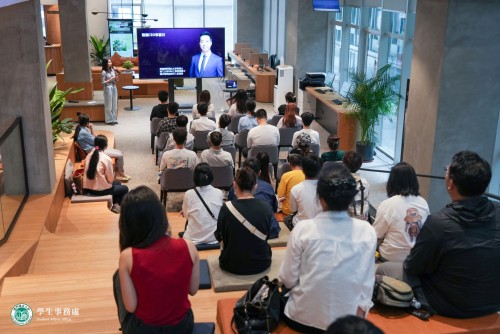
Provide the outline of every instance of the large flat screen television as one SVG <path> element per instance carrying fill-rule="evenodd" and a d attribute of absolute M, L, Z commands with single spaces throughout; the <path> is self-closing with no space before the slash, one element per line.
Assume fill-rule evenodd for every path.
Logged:
<path fill-rule="evenodd" d="M 340 7 L 339 0 L 313 0 L 313 9 L 316 11 L 332 11 L 336 12 L 340 11 Z"/>
<path fill-rule="evenodd" d="M 179 78 L 203 78 L 224 77 L 225 28 L 137 28 L 139 71 L 140 78 L 156 79 Z"/>

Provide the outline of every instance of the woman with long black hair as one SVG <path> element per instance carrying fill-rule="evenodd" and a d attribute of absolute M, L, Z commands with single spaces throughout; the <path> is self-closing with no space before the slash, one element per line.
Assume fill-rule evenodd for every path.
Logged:
<path fill-rule="evenodd" d="M 115 181 L 114 169 L 112 159 L 103 152 L 107 147 L 107 137 L 103 135 L 96 135 L 94 142 L 94 148 L 87 156 L 85 160 L 85 165 L 83 183 L 83 187 L 87 193 L 98 196 L 111 195 L 113 196 L 113 204 L 111 211 L 118 213 L 120 212 L 120 204 L 123 197 L 128 191 L 128 187 L 123 185 L 119 181 Z"/>

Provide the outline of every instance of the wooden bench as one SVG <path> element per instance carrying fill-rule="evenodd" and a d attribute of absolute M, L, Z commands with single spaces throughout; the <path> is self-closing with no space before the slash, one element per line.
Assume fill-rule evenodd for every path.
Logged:
<path fill-rule="evenodd" d="M 133 85 L 140 87 L 132 93 L 136 97 L 157 97 L 158 91 L 163 90 L 168 91 L 168 80 L 158 79 L 133 79 Z"/>
<path fill-rule="evenodd" d="M 78 113 L 83 113 L 87 114 L 92 122 L 105 121 L 104 108 L 104 100 L 96 100 L 88 101 L 82 100 L 84 101 L 70 102 L 66 102 L 61 113 L 61 119 L 70 118 L 75 122 L 79 121 L 78 120 Z"/>
<path fill-rule="evenodd" d="M 452 333 L 496 334 L 500 333 L 500 315 L 496 313 L 486 316 L 467 319 L 456 319 L 439 316 L 433 316 L 427 321 L 423 321 L 409 314 L 401 309 L 377 306 L 370 311 L 367 319 L 369 320 L 386 333 L 425 334 Z M 226 299 L 220 299 L 217 304 L 217 323 L 220 329 L 221 334 L 232 334 L 231 321 L 233 315 L 233 311 L 237 298 L 228 298 Z M 280 334 L 293 334 L 298 333 L 282 323 L 271 333 Z"/>

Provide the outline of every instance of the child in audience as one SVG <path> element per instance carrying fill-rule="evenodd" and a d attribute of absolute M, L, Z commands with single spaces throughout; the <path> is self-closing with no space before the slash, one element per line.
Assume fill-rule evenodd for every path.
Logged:
<path fill-rule="evenodd" d="M 328 164 L 323 167 L 319 176 L 316 192 L 322 207 L 323 211 L 312 219 L 302 221 L 295 226 L 288 241 L 285 257 L 279 272 L 279 279 L 290 292 L 284 311 L 284 321 L 290 328 L 301 333 L 323 333 L 332 322 L 345 315 L 356 315 L 365 317 L 372 306 L 372 296 L 374 284 L 376 237 L 374 229 L 365 222 L 348 216 L 347 210 L 356 193 L 356 182 L 345 166 L 341 164 Z"/>
<path fill-rule="evenodd" d="M 193 179 L 196 188 L 189 190 L 185 193 L 181 212 L 187 220 L 187 225 L 183 237 L 190 240 L 196 244 L 218 243 L 214 235 L 217 225 L 217 220 L 224 198 L 223 192 L 219 189 L 214 188 L 211 184 L 213 181 L 213 173 L 211 167 L 206 163 L 202 162 L 195 167 Z M 201 197 L 203 199 L 213 215 L 210 214 L 202 202 Z"/>
<path fill-rule="evenodd" d="M 111 211 L 115 213 L 120 213 L 120 204 L 124 195 L 128 192 L 128 187 L 120 184 L 120 181 L 114 181 L 114 170 L 112 161 L 110 157 L 104 153 L 107 147 L 107 137 L 103 135 L 96 135 L 94 142 L 94 148 L 87 156 L 85 160 L 85 165 L 83 183 L 83 189 L 85 189 L 87 193 L 98 196 L 111 195 L 113 196 L 113 204 Z"/>
<path fill-rule="evenodd" d="M 344 155 L 344 151 L 338 150 L 340 138 L 334 134 L 330 134 L 328 138 L 327 139 L 327 143 L 329 147 L 330 151 L 329 152 L 325 152 L 321 154 L 321 159 L 323 162 L 330 161 L 342 161 Z"/>
<path fill-rule="evenodd" d="M 190 240 L 173 238 L 167 233 L 168 225 L 165 209 L 154 192 L 146 186 L 139 186 L 131 191 L 123 200 L 119 224 L 120 236 L 119 240 L 120 250 L 119 268 L 113 277 L 115 298 L 118 308 L 119 322 L 124 333 L 192 333 L 194 325 L 194 318 L 188 295 L 195 296 L 199 287 L 199 257 L 195 246 Z"/>

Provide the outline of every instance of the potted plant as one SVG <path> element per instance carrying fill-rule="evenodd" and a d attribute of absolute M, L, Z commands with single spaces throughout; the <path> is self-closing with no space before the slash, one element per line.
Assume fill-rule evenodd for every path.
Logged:
<path fill-rule="evenodd" d="M 90 36 L 90 38 L 89 42 L 91 45 L 92 49 L 90 55 L 91 59 L 93 60 L 96 65 L 102 66 L 102 61 L 104 57 L 109 56 L 110 48 L 109 37 L 106 41 L 104 37 L 100 38 L 95 36 Z"/>
<path fill-rule="evenodd" d="M 350 71 L 348 74 L 351 85 L 345 97 L 347 109 L 353 111 L 349 114 L 359 121 L 361 133 L 361 139 L 356 145 L 357 152 L 361 154 L 366 162 L 373 160 L 374 152 L 374 148 L 379 139 L 375 127 L 384 116 L 389 116 L 392 112 L 393 104 L 398 102 L 401 95 L 393 89 L 400 79 L 400 75 L 391 75 L 389 71 L 392 65 L 388 64 L 378 70 L 373 77 L 368 78 L 365 72 L 360 72 Z"/>
<path fill-rule="evenodd" d="M 133 62 L 129 60 L 125 60 L 122 65 L 122 67 L 126 69 L 124 72 L 132 72 L 131 70 L 134 66 Z"/>

